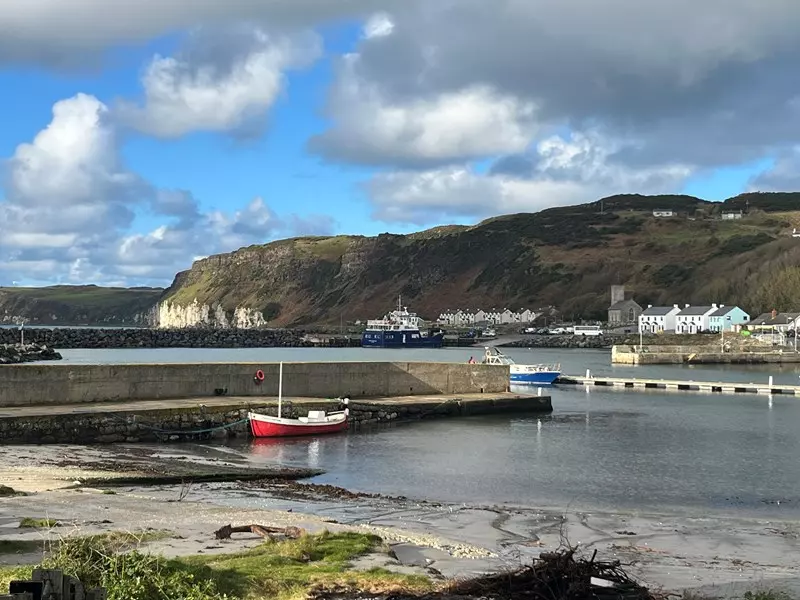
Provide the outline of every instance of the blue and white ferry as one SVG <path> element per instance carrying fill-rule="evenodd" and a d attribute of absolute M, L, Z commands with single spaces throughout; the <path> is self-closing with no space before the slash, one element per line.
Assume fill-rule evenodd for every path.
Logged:
<path fill-rule="evenodd" d="M 481 364 L 502 365 L 508 365 L 510 368 L 510 382 L 517 384 L 550 385 L 561 375 L 561 366 L 557 364 L 551 365 L 542 364 L 528 365 L 520 365 L 515 363 L 513 359 L 503 354 L 495 347 L 486 347 L 484 358 Z"/>
<path fill-rule="evenodd" d="M 408 312 L 407 307 L 402 307 L 402 299 L 398 298 L 398 309 L 391 312 L 382 319 L 376 320 L 368 320 L 366 328 L 362 335 L 362 347 L 391 348 L 440 348 L 443 344 L 444 332 L 437 332 L 422 333 L 420 329 L 422 319 L 415 314 Z"/>

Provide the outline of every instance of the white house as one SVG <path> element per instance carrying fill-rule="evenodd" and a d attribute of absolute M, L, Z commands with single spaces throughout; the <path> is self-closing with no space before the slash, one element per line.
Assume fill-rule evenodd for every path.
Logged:
<path fill-rule="evenodd" d="M 529 309 L 522 309 L 518 311 L 513 311 L 507 308 L 501 310 L 494 308 L 488 311 L 465 309 L 450 309 L 445 311 L 438 316 L 438 322 L 441 324 L 459 327 L 472 325 L 481 323 L 500 324 L 525 323 L 532 322 L 540 315 Z"/>
<path fill-rule="evenodd" d="M 671 209 L 653 209 L 652 213 L 654 217 L 660 217 L 662 218 L 667 217 L 671 217 L 675 216 L 675 212 Z"/>
<path fill-rule="evenodd" d="M 537 315 L 529 309 L 522 309 L 517 311 L 518 321 L 524 323 L 528 323 L 534 321 Z"/>
<path fill-rule="evenodd" d="M 739 210 L 737 211 L 723 211 L 721 215 L 721 220 L 738 220 L 743 218 L 743 211 Z"/>
<path fill-rule="evenodd" d="M 643 333 L 659 333 L 671 331 L 675 331 L 676 325 L 676 317 L 680 310 L 679 305 L 655 307 L 650 305 L 639 315 L 639 331 Z"/>
<path fill-rule="evenodd" d="M 687 304 L 676 316 L 676 333 L 681 334 L 687 333 L 690 334 L 696 333 L 710 329 L 710 322 L 709 318 L 711 314 L 716 312 L 719 307 L 715 304 L 708 306 L 691 306 Z"/>
<path fill-rule="evenodd" d="M 493 324 L 499 324 L 501 321 L 502 312 L 494 307 L 486 312 L 486 322 Z"/>

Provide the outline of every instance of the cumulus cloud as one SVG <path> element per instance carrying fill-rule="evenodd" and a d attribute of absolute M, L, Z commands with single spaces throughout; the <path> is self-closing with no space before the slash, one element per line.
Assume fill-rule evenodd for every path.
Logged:
<path fill-rule="evenodd" d="M 350 55 L 343 59 L 338 80 L 330 102 L 330 110 L 336 119 L 334 128 L 310 140 L 311 149 L 333 159 L 341 159 L 368 164 L 419 165 L 454 162 L 500 153 L 521 151 L 528 145 L 537 128 L 535 103 L 499 93 L 489 86 L 476 82 L 463 88 L 427 97 L 390 98 L 355 74 L 359 55 Z M 386 33 L 377 37 L 392 36 Z"/>
<path fill-rule="evenodd" d="M 379 174 L 366 184 L 366 188 L 374 206 L 374 217 L 381 220 L 425 225 L 434 222 L 465 218 L 473 220 L 497 214 L 538 211 L 549 207 L 589 202 L 606 195 L 625 192 L 648 193 L 676 192 L 692 173 L 691 167 L 679 164 L 669 165 L 656 169 L 631 169 L 608 161 L 616 145 L 592 135 L 575 134 L 568 139 L 553 137 L 540 142 L 533 153 L 518 159 L 514 170 L 497 170 L 485 176 L 461 165 L 423 171 L 399 171 Z"/>
<path fill-rule="evenodd" d="M 48 66 L 81 65 L 102 55 L 103 50 L 114 46 L 143 42 L 176 31 L 184 31 L 200 25 L 225 26 L 245 21 L 274 28 L 297 29 L 337 20 L 369 15 L 380 9 L 389 10 L 407 0 L 235 0 L 143 0 L 110 3 L 106 0 L 3 0 L 0 4 L 0 62 L 38 63 Z"/>
<path fill-rule="evenodd" d="M 248 126 L 254 126 L 258 130 L 268 110 L 285 87 L 285 70 L 307 66 L 321 54 L 321 40 L 317 35 L 309 32 L 294 35 L 270 34 L 259 28 L 239 26 L 220 30 L 195 32 L 181 52 L 173 57 L 156 56 L 143 74 L 144 102 L 141 106 L 122 101 L 116 111 L 118 118 L 139 131 L 159 137 L 177 137 L 195 131 L 241 131 Z"/>
<path fill-rule="evenodd" d="M 329 96 L 328 111 L 333 125 L 313 145 L 329 158 L 367 164 L 379 162 L 429 167 L 485 150 L 485 154 L 520 152 L 525 135 L 549 135 L 556 131 L 603 127 L 610 137 L 636 136 L 642 143 L 616 158 L 630 165 L 652 168 L 677 160 L 708 167 L 751 160 L 800 137 L 800 80 L 794 74 L 800 54 L 800 39 L 794 34 L 800 22 L 800 4 L 790 0 L 757 4 L 747 0 L 710 0 L 700 3 L 688 0 L 661 3 L 649 0 L 609 0 L 600 8 L 588 0 L 496 0 L 461 0 L 457 2 L 410 2 L 388 13 L 392 28 L 381 35 L 363 35 L 355 54 L 347 59 Z M 477 86 L 490 92 L 493 102 L 509 108 L 489 122 L 474 114 L 471 120 L 487 126 L 450 126 L 449 117 L 460 112 L 457 100 Z M 431 114 L 431 106 L 440 109 L 435 120 L 416 116 L 421 112 Z M 487 115 L 489 101 L 471 105 L 486 107 L 476 115 Z M 453 151 L 461 142 L 465 152 Z M 465 130 L 461 141 L 455 129 Z"/>
<path fill-rule="evenodd" d="M 126 168 L 120 156 L 118 135 L 107 106 L 92 95 L 80 94 L 54 104 L 52 121 L 29 143 L 20 144 L 11 158 L 4 164 L 3 179 L 4 201 L 0 201 L 0 278 L 11 280 L 116 283 L 166 283 L 179 270 L 188 267 L 194 255 L 229 251 L 248 244 L 265 242 L 279 235 L 306 233 L 304 220 L 293 215 L 280 217 L 259 197 L 232 214 L 219 210 L 203 213 L 196 199 L 188 191 L 159 189 Z M 134 233 L 132 229 L 140 213 L 164 222 L 148 233 Z M 308 231 L 320 232 L 319 222 L 333 223 L 312 216 Z"/>

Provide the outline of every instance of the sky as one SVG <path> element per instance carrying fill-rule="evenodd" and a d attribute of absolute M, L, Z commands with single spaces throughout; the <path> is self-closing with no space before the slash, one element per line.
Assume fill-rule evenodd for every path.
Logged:
<path fill-rule="evenodd" d="M 602 0 L 115 0 L 2 0 L 0 10 L 0 285 L 167 285 L 198 258 L 287 237 L 305 235 L 404 233 L 446 223 L 472 224 L 491 216 L 588 202 L 617 193 L 686 193 L 718 201 L 745 191 L 800 190 L 800 56 L 800 4 L 793 0 Z"/>

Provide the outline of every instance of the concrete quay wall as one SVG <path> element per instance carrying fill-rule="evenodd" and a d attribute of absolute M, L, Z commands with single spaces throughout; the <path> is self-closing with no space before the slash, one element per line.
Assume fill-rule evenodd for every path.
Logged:
<path fill-rule="evenodd" d="M 0 444 L 97 443 L 177 442 L 250 437 L 249 425 L 245 420 L 249 410 L 273 416 L 277 416 L 277 403 L 272 400 L 264 403 L 228 402 L 216 406 L 196 404 L 168 409 L 49 414 L 44 410 L 39 414 L 0 418 Z M 484 397 L 456 396 L 418 400 L 377 401 L 373 402 L 362 401 L 349 403 L 351 430 L 374 425 L 425 419 L 501 413 L 548 413 L 552 411 L 551 399 L 547 396 L 519 396 L 507 394 L 488 394 Z M 338 404 L 330 402 L 287 401 L 283 403 L 282 416 L 297 417 L 315 409 L 330 411 L 341 408 Z M 254 442 L 264 447 L 266 453 L 277 442 L 272 439 L 261 439 Z"/>
<path fill-rule="evenodd" d="M 723 352 L 718 349 L 714 351 L 708 346 L 688 346 L 682 347 L 644 346 L 644 352 L 639 352 L 635 349 L 628 346 L 612 346 L 612 364 L 643 365 L 672 364 L 761 364 L 800 363 L 800 353 L 775 351 L 771 352 Z"/>
<path fill-rule="evenodd" d="M 186 364 L 67 365 L 63 364 L 29 364 L 0 366 L 0 407 L 77 404 L 94 402 L 214 397 L 219 396 L 274 397 L 278 394 L 279 365 L 274 363 L 198 363 Z M 491 393 L 506 392 L 509 387 L 509 368 L 505 366 L 451 363 L 367 362 L 310 363 L 284 363 L 283 392 L 284 397 L 333 398 L 347 395 L 352 398 L 383 398 L 421 395 Z M 256 381 L 255 376 L 260 369 L 264 374 L 263 382 Z"/>

